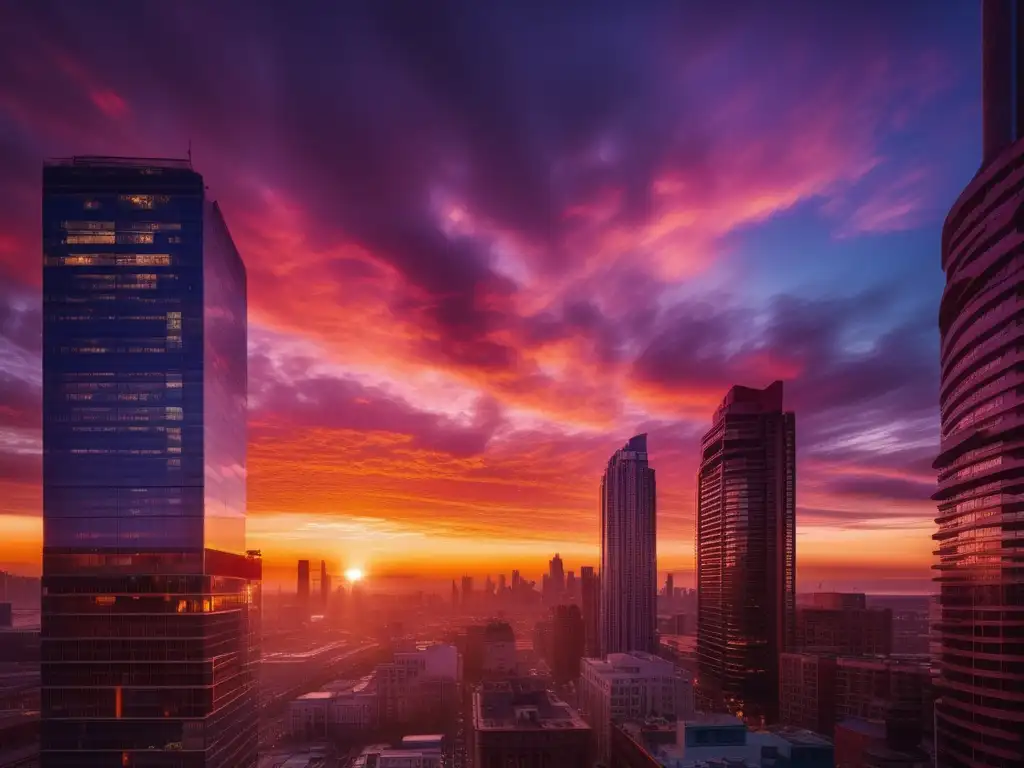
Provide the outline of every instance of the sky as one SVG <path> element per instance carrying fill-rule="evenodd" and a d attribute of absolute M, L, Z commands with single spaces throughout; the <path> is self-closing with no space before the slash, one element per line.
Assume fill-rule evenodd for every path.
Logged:
<path fill-rule="evenodd" d="M 41 547 L 40 432 L 41 166 L 44 158 L 87 154 L 191 158 L 222 208 L 249 272 L 249 546 L 263 549 L 269 576 L 290 581 L 294 560 L 302 556 L 398 578 L 541 570 L 556 551 L 571 569 L 598 561 L 599 479 L 608 457 L 634 433 L 647 432 L 658 485 L 659 570 L 692 571 L 695 477 L 701 436 L 728 387 L 785 381 L 786 406 L 798 415 L 798 590 L 928 591 L 938 420 L 938 304 L 943 285 L 939 251 L 942 218 L 980 162 L 980 8 L 974 2 L 733 2 L 724 14 L 719 3 L 522 2 L 140 3 L 109 0 L 102 15 L 83 3 L 0 3 L 0 447 L 0 567 L 37 573 Z"/>

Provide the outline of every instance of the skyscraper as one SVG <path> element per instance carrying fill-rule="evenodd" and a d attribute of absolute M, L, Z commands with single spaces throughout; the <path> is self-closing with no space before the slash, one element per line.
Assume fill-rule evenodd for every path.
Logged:
<path fill-rule="evenodd" d="M 549 583 L 553 594 L 556 599 L 560 599 L 565 589 L 565 580 L 564 563 L 557 552 L 554 557 L 549 561 Z"/>
<path fill-rule="evenodd" d="M 245 551 L 246 475 L 246 275 L 218 206 L 206 197 L 203 180 L 187 161 L 109 158 L 76 158 L 48 162 L 43 170 L 43 501 L 44 521 L 41 692 L 41 765 L 45 768 L 148 766 L 256 766 L 257 688 L 261 564 L 257 554 Z"/>
<path fill-rule="evenodd" d="M 324 615 L 327 614 L 329 606 L 331 589 L 331 579 L 327 569 L 326 561 L 321 560 L 320 573 L 320 594 L 321 610 Z"/>
<path fill-rule="evenodd" d="M 299 560 L 297 568 L 297 598 L 301 615 L 303 620 L 308 620 L 311 614 L 310 605 L 311 583 L 310 560 Z"/>
<path fill-rule="evenodd" d="M 938 655 L 936 742 L 939 766 L 953 768 L 964 766 L 1024 765 L 1024 554 L 1018 544 L 1024 524 L 1024 408 L 1022 356 L 1024 345 L 1024 258 L 1019 243 L 1024 224 L 1024 139 L 1024 122 L 1021 111 L 1024 82 L 1024 7 L 1014 0 L 986 0 L 983 5 L 983 53 L 984 149 L 982 166 L 949 212 L 942 233 L 942 265 L 947 277 L 939 312 L 941 378 L 940 383 L 941 443 L 934 466 L 938 471 L 936 550 L 940 616 L 933 629 Z"/>
<path fill-rule="evenodd" d="M 712 426 L 702 439 L 702 457 L 697 480 L 698 656 L 702 694 L 723 703 L 732 711 L 773 720 L 777 713 L 779 654 L 792 646 L 795 632 L 795 415 L 783 410 L 783 383 L 778 381 L 763 390 L 734 386 L 714 414 Z"/>
<path fill-rule="evenodd" d="M 601 654 L 656 651 L 656 502 L 655 471 L 648 466 L 647 435 L 642 434 L 634 437 L 610 458 L 601 482 L 601 559 L 600 620 Z"/>

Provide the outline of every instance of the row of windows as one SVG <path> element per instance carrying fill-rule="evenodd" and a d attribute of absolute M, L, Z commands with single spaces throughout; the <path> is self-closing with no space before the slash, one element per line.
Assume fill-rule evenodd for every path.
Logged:
<path fill-rule="evenodd" d="M 110 254 L 81 254 L 61 256 L 47 256 L 44 260 L 44 266 L 169 266 L 174 262 L 171 254 Z"/>
<path fill-rule="evenodd" d="M 79 220 L 63 220 L 61 224 L 61 228 L 68 231 L 84 230 L 89 231 L 114 231 L 117 224 L 113 221 Z M 182 227 L 181 222 L 121 222 L 121 228 L 141 232 L 172 231 L 180 231 Z"/>

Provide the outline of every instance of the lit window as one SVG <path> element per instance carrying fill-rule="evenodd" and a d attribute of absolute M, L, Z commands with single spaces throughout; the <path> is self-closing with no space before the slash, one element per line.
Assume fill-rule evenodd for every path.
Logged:
<path fill-rule="evenodd" d="M 100 206 L 100 202 L 96 200 L 84 200 L 83 206 L 85 210 L 97 210 Z"/>
<path fill-rule="evenodd" d="M 154 241 L 154 235 L 150 232 L 122 232 L 117 234 L 116 241 L 119 244 L 152 244 Z"/>
<path fill-rule="evenodd" d="M 67 231 L 80 234 L 80 230 L 90 231 L 113 232 L 115 227 L 115 222 L 111 221 L 82 221 L 64 220 L 60 226 Z"/>
<path fill-rule="evenodd" d="M 99 264 L 99 260 L 96 256 L 90 255 L 81 255 L 77 256 L 68 256 L 60 258 L 60 263 L 64 266 L 94 266 Z"/>
<path fill-rule="evenodd" d="M 126 203 L 135 208 L 150 210 L 154 208 L 155 198 L 153 195 L 122 195 L 118 197 L 122 203 Z"/>
<path fill-rule="evenodd" d="M 76 244 L 114 244 L 116 239 L 114 233 L 78 233 L 76 234 L 70 234 L 65 238 L 64 242 L 69 245 Z"/>
<path fill-rule="evenodd" d="M 120 254 L 116 256 L 116 264 L 119 266 L 169 266 L 171 262 L 171 258 L 169 254 Z"/>
<path fill-rule="evenodd" d="M 177 222 L 136 222 L 129 225 L 129 229 L 133 231 L 147 232 L 166 231 L 181 231 L 181 223 Z"/>
<path fill-rule="evenodd" d="M 182 326 L 181 323 L 181 312 L 167 312 L 167 330 L 180 330 Z"/>
<path fill-rule="evenodd" d="M 183 411 L 182 407 L 176 406 L 165 407 L 165 416 L 168 421 L 183 421 Z"/>

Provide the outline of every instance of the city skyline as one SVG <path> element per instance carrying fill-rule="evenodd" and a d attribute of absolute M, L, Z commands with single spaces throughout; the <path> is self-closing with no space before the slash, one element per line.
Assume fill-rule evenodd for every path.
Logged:
<path fill-rule="evenodd" d="M 110 25 L 66 7 L 44 21 L 32 8 L 3 9 L 0 62 L 14 76 L 0 87 L 0 115 L 8 129 L 0 154 L 9 173 L 0 191 L 0 456 L 0 567 L 38 573 L 41 541 L 39 326 L 39 167 L 46 156 L 91 154 L 193 157 L 220 201 L 251 272 L 249 546 L 264 550 L 269 584 L 294 584 L 294 560 L 307 557 L 384 576 L 454 577 L 520 571 L 537 578 L 555 551 L 575 570 L 598 562 L 596 486 L 607 455 L 630 434 L 648 432 L 659 477 L 659 572 L 692 573 L 693 498 L 700 436 L 717 402 L 733 384 L 762 387 L 779 377 L 800 420 L 797 589 L 929 592 L 939 420 L 936 316 L 944 279 L 935 259 L 942 216 L 978 165 L 979 22 L 974 8 L 878 4 L 878 15 L 817 3 L 786 21 L 788 37 L 751 34 L 779 22 L 754 12 L 726 28 L 695 16 L 684 45 L 652 33 L 679 20 L 656 11 L 584 21 L 580 60 L 597 73 L 609 43 L 631 64 L 597 104 L 590 90 L 601 78 L 568 68 L 565 82 L 550 83 L 520 51 L 541 48 L 546 36 L 525 16 L 481 11 L 458 23 L 441 13 L 422 21 L 442 39 L 469 24 L 476 33 L 469 49 L 416 76 L 426 52 L 410 30 L 360 16 L 347 25 L 362 43 L 344 54 L 365 79 L 330 70 L 331 99 L 299 75 L 308 56 L 337 48 L 298 13 L 295 38 L 264 15 L 246 38 L 215 12 L 197 26 L 189 10 L 132 9 Z M 153 46 L 182 44 L 174 30 L 195 28 L 196 61 L 168 71 L 156 61 L 125 67 L 121 50 L 104 39 L 132 40 L 144 28 Z M 509 119 L 464 71 L 507 72 L 515 119 Z M 736 81 L 708 74 L 743 51 L 780 61 L 778 76 L 747 67 Z M 212 65 L 199 50 L 230 52 L 220 77 L 198 79 Z M 838 46 L 810 33 L 816 24 L 848 32 Z M 353 118 L 344 105 L 385 95 Z M 389 65 L 376 67 L 383 51 L 398 51 Z"/>

